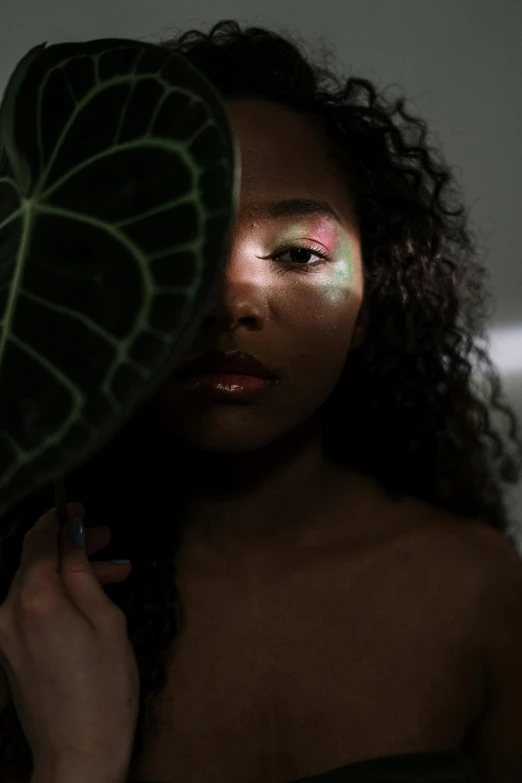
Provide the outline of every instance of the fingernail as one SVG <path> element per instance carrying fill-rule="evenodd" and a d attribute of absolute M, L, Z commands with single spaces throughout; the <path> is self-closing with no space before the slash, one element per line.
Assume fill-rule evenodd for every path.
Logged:
<path fill-rule="evenodd" d="M 85 545 L 85 535 L 82 518 L 73 518 L 68 525 L 68 530 L 70 537 L 72 541 L 80 545 Z"/>
<path fill-rule="evenodd" d="M 115 560 L 111 560 L 108 562 L 119 564 L 130 564 L 131 561 L 126 559 L 117 559 Z"/>

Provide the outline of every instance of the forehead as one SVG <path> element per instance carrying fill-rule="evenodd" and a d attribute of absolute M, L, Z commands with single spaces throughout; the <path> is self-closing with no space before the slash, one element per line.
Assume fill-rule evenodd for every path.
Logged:
<path fill-rule="evenodd" d="M 320 199 L 328 203 L 342 218 L 351 213 L 351 200 L 345 183 L 337 171 L 318 130 L 306 119 L 290 109 L 259 100 L 234 99 L 226 102 L 227 110 L 239 145 L 241 161 L 241 204 L 260 217 L 268 217 L 267 206 L 270 202 L 294 198 Z"/>

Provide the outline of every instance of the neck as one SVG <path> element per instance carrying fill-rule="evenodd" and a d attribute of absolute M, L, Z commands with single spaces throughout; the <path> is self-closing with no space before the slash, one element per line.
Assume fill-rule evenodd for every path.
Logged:
<path fill-rule="evenodd" d="M 186 546 L 200 548 L 224 557 L 253 555 L 312 544 L 317 531 L 317 522 L 328 497 L 327 483 L 332 473 L 332 463 L 323 454 L 320 418 L 316 417 L 270 443 L 251 452 L 231 453 L 200 451 L 187 447 L 182 452 L 183 475 L 181 485 L 185 488 L 179 518 Z"/>

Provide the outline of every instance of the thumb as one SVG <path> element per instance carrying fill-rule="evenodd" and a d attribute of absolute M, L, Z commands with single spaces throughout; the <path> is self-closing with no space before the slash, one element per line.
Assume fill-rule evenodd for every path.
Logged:
<path fill-rule="evenodd" d="M 63 525 L 60 533 L 61 542 L 60 570 L 63 583 L 70 597 L 81 611 L 92 621 L 97 616 L 103 617 L 107 611 L 107 606 L 112 604 L 103 590 L 88 558 L 85 543 L 85 533 L 83 529 L 83 521 L 85 510 L 80 504 L 68 504 L 68 510 L 69 524 Z M 74 516 L 70 513 L 69 506 L 74 506 Z"/>
<path fill-rule="evenodd" d="M 69 543 L 71 542 L 75 545 L 79 545 L 85 552 L 85 534 L 83 522 L 83 518 L 79 516 L 75 516 L 69 521 L 68 525 L 64 526 L 67 535 L 66 537 Z"/>
<path fill-rule="evenodd" d="M 67 504 L 67 513 L 68 523 L 61 526 L 60 531 L 60 559 L 66 559 L 68 563 L 75 561 L 82 560 L 82 554 L 87 558 L 85 550 L 85 532 L 83 526 L 83 522 L 85 515 L 85 505 L 76 502 Z"/>

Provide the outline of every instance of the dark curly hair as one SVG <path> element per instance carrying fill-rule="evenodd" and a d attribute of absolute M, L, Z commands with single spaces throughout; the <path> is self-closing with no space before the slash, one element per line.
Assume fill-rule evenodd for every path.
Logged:
<path fill-rule="evenodd" d="M 268 100 L 291 108 L 316 125 L 354 200 L 361 241 L 365 283 L 366 340 L 358 349 L 350 352 L 338 384 L 323 408 L 324 448 L 326 455 L 378 480 L 392 494 L 408 494 L 467 519 L 494 527 L 516 547 L 501 484 L 516 484 L 522 473 L 522 447 L 514 414 L 504 400 L 500 380 L 483 345 L 490 297 L 484 286 L 486 270 L 478 261 L 478 243 L 457 195 L 454 175 L 427 143 L 427 123 L 406 114 L 403 98 L 388 102 L 367 79 L 351 77 L 341 81 L 325 63 L 333 54 L 323 45 L 321 66 L 305 53 L 306 43 L 285 31 L 284 35 L 227 20 L 217 24 L 206 34 L 194 29 L 157 44 L 184 54 L 225 96 Z M 103 558 L 131 557 L 133 573 L 121 583 L 103 587 L 111 599 L 123 610 L 139 668 L 141 684 L 140 710 L 133 757 L 142 751 L 145 719 L 159 725 L 152 705 L 166 684 L 167 666 L 184 625 L 183 607 L 176 579 L 176 555 L 180 542 L 176 527 L 176 496 L 175 441 L 144 403 L 106 447 L 66 478 L 68 500 L 81 500 L 87 507 L 86 527 L 108 524 L 113 538 Z M 4 601 L 19 563 L 24 534 L 45 510 L 56 505 L 51 485 L 31 495 L 5 515 L 0 542 L 0 601 Z M 32 768 L 31 754 L 11 702 L 0 713 L 0 779 L 28 782 Z M 497 413 L 510 425 L 503 436 L 490 420 Z"/>

